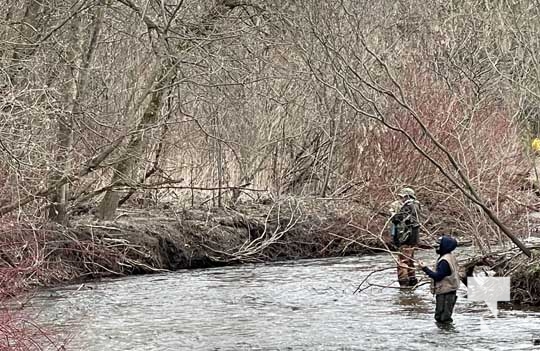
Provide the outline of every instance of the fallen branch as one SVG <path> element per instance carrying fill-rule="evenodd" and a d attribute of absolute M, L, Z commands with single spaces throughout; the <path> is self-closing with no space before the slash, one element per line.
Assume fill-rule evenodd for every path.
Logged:
<path fill-rule="evenodd" d="M 114 143 L 109 146 L 99 154 L 87 161 L 83 167 L 81 167 L 77 173 L 60 178 L 56 183 L 44 189 L 38 191 L 21 199 L 17 200 L 6 206 L 0 207 L 0 217 L 33 201 L 37 198 L 47 197 L 56 191 L 60 187 L 67 183 L 71 183 L 83 177 L 96 170 L 101 164 L 121 143 L 125 136 L 121 136 Z"/>
<path fill-rule="evenodd" d="M 384 268 L 372 271 L 363 279 L 353 293 L 353 295 L 357 293 L 359 291 L 364 291 L 359 289 L 362 287 L 362 286 L 373 274 L 389 270 L 390 269 L 395 269 L 395 267 L 386 267 Z"/>

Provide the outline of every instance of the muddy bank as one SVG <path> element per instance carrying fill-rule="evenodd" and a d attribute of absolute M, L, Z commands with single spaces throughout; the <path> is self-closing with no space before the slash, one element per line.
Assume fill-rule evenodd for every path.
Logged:
<path fill-rule="evenodd" d="M 211 209 L 122 210 L 114 221 L 96 221 L 92 215 L 81 216 L 72 221 L 68 228 L 48 224 L 43 238 L 47 257 L 42 273 L 33 278 L 41 284 L 49 285 L 61 282 L 131 274 L 142 274 L 165 270 L 209 267 L 254 262 L 267 262 L 290 259 L 331 257 L 370 252 L 386 248 L 384 242 L 377 233 L 365 228 L 359 228 L 353 219 L 363 215 L 360 210 L 335 205 L 323 206 L 307 201 L 288 200 L 280 203 L 246 205 L 238 209 L 215 208 Z"/>

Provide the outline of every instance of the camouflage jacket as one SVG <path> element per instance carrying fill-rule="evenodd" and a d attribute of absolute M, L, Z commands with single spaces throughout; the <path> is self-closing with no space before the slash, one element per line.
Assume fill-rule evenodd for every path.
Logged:
<path fill-rule="evenodd" d="M 390 211 L 392 215 L 391 219 L 392 223 L 392 237 L 396 245 L 416 245 L 418 241 L 418 235 L 420 224 L 419 220 L 420 204 L 417 200 L 409 199 L 404 202 L 395 201 L 391 206 Z"/>

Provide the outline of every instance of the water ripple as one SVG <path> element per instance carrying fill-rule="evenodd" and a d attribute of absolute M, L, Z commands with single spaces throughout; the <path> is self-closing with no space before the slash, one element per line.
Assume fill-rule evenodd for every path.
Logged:
<path fill-rule="evenodd" d="M 500 318 L 489 318 L 489 312 L 483 304 L 467 302 L 462 290 L 456 306 L 454 329 L 438 329 L 433 320 L 434 301 L 426 285 L 413 292 L 390 288 L 375 288 L 352 296 L 357 284 L 370 272 L 393 264 L 389 257 L 382 255 L 371 256 L 299 261 L 273 264 L 251 265 L 179 272 L 149 276 L 133 277 L 96 284 L 93 289 L 77 291 L 74 287 L 45 291 L 33 300 L 32 308 L 40 311 L 40 317 L 48 323 L 67 327 L 74 332 L 71 349 L 89 351 L 152 350 L 402 350 L 532 350 L 532 337 L 539 337 L 539 313 L 519 311 L 505 311 Z M 387 270 L 373 276 L 374 281 L 382 285 L 395 285 L 395 271 Z"/>

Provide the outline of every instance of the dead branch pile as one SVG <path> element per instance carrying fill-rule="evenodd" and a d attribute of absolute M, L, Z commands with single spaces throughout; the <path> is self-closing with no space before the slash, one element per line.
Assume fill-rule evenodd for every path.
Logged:
<path fill-rule="evenodd" d="M 355 225 L 355 218 L 360 218 L 364 211 L 335 203 L 330 205 L 308 200 L 289 199 L 277 203 L 245 205 L 236 209 L 200 209 L 155 211 L 143 210 L 125 210 L 113 221 L 96 221 L 91 216 L 77 218 L 68 228 L 50 223 L 40 228 L 4 227 L 0 249 L 0 268 L 6 272 L 24 266 L 25 285 L 48 285 L 66 281 L 118 275 L 148 273 L 157 271 L 204 267 L 250 262 L 263 262 L 288 259 L 326 257 L 352 254 L 380 249 L 385 246 L 381 236 Z"/>
<path fill-rule="evenodd" d="M 464 271 L 462 281 L 467 285 L 467 277 L 472 275 L 479 270 L 487 271 L 491 271 L 494 276 L 506 277 L 510 277 L 511 287 L 511 299 L 512 303 L 535 306 L 540 306 L 540 247 L 537 246 L 532 249 L 533 254 L 533 258 L 529 258 L 524 255 L 517 249 L 501 252 L 495 252 L 482 256 L 470 259 L 469 261 L 462 265 Z"/>

